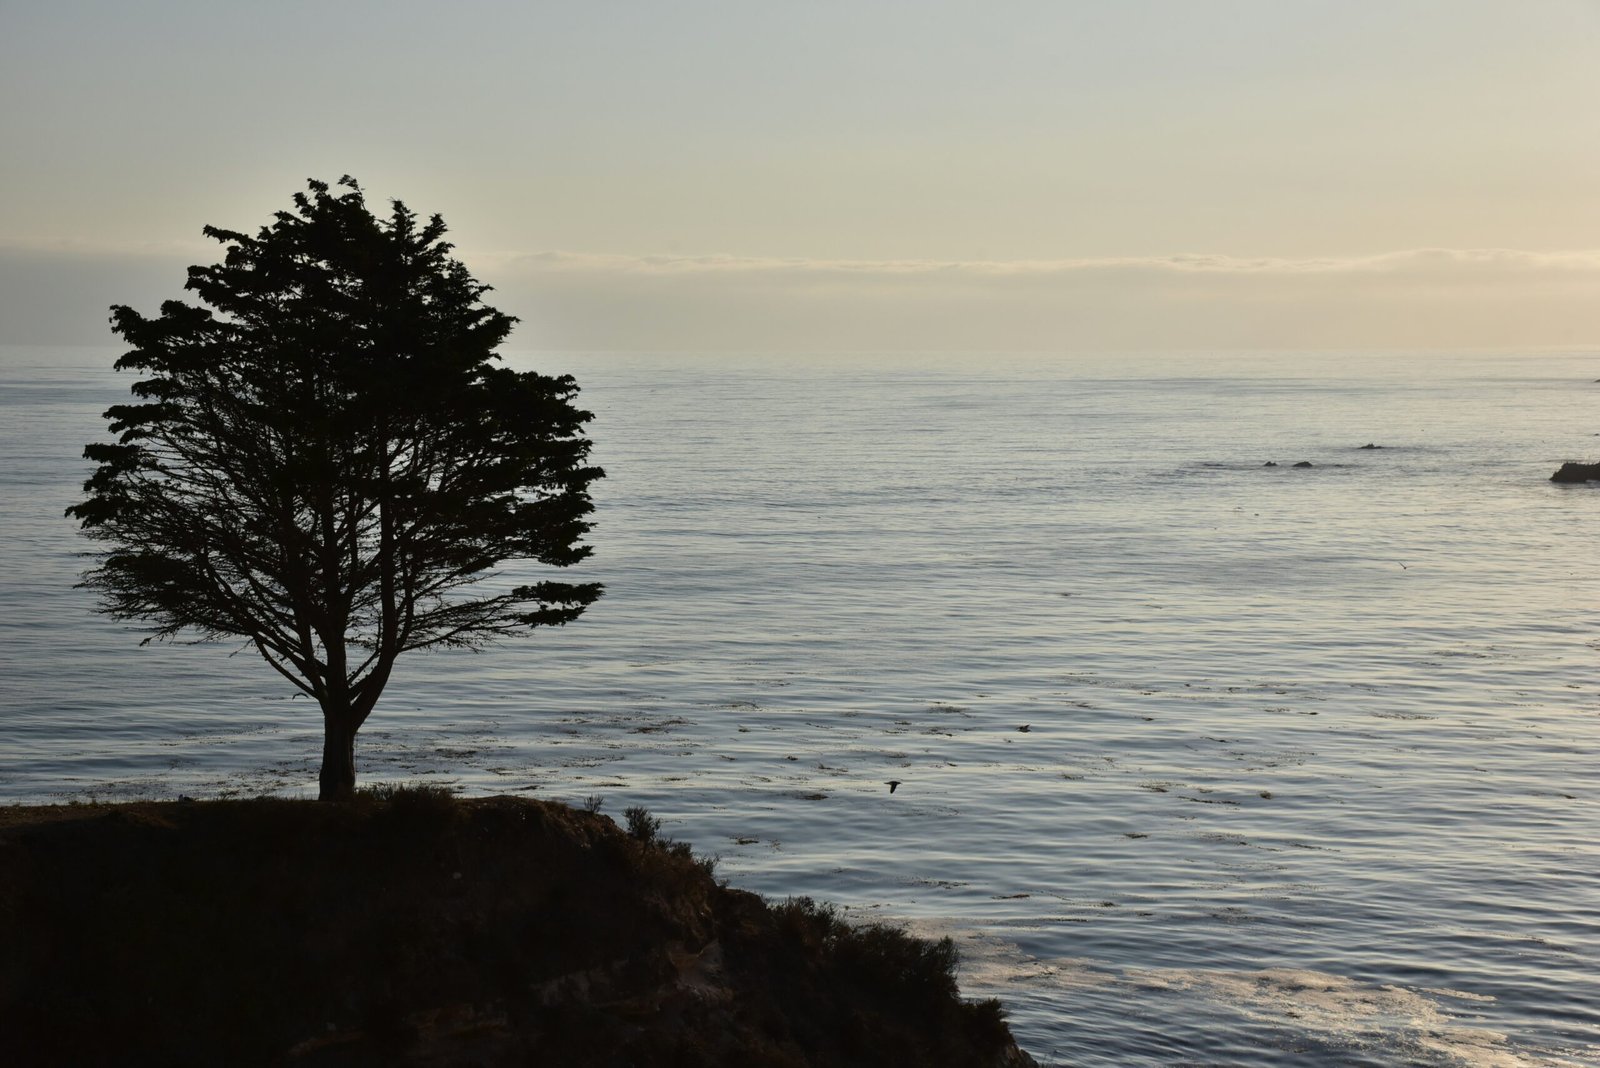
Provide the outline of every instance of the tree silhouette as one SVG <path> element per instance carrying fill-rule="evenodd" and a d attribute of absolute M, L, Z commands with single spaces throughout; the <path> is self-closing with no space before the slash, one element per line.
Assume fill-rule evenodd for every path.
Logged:
<path fill-rule="evenodd" d="M 320 704 L 326 728 L 319 797 L 342 800 L 354 794 L 354 740 L 403 653 L 435 646 L 477 646 L 536 626 L 570 622 L 601 594 L 600 585 L 556 582 L 536 573 L 519 585 L 499 569 L 507 560 L 564 568 L 587 557 L 588 484 L 604 472 L 590 465 L 575 380 L 501 368 L 494 350 L 517 321 L 480 302 L 486 289 L 453 259 L 438 215 L 423 223 L 399 201 L 383 221 L 368 211 L 359 184 L 345 176 L 337 192 L 317 180 L 254 236 L 207 226 L 204 233 L 227 246 L 224 263 L 189 269 L 187 285 L 208 308 L 168 300 L 154 319 L 121 305 L 112 309 L 113 330 L 133 347 L 115 365 L 147 375 L 131 388 L 136 401 L 106 411 L 114 442 L 88 445 L 84 455 L 99 465 L 69 515 L 106 548 L 84 579 L 110 617 L 147 624 L 153 639 L 244 637 L 276 671 Z"/>

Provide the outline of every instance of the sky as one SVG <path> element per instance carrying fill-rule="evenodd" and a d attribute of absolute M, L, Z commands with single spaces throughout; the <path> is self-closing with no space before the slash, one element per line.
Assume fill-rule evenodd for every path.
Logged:
<path fill-rule="evenodd" d="M 0 0 L 0 344 L 112 344 L 105 307 L 124 302 L 148 311 L 181 292 L 185 265 L 221 258 L 201 226 L 254 230 L 311 178 L 357 177 L 376 206 L 393 197 L 447 220 L 460 257 L 519 324 L 514 348 L 747 351 L 1488 348 L 1600 345 L 1600 0 L 804 0 L 627 0 L 407 2 Z"/>

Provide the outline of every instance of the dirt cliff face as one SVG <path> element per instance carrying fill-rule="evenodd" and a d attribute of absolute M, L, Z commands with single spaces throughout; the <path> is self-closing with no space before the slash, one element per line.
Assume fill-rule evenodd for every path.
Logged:
<path fill-rule="evenodd" d="M 807 900 L 771 907 L 753 895 L 721 886 L 684 845 L 656 840 L 652 820 L 635 820 L 629 835 L 603 815 L 522 799 L 455 800 L 428 790 L 336 805 L 273 800 L 0 809 L 0 1018 L 0 1061 L 7 1064 L 602 1065 L 1025 1065 L 994 1002 L 963 1003 L 955 987 L 953 948 L 881 927 L 854 928 Z"/>

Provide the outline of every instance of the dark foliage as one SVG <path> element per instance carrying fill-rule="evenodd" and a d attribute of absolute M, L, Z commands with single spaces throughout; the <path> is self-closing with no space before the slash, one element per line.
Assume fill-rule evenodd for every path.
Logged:
<path fill-rule="evenodd" d="M 652 815 L 643 806 L 634 806 L 625 810 L 625 818 L 629 835 L 635 839 L 647 843 L 655 842 L 661 827 L 661 821 Z"/>
<path fill-rule="evenodd" d="M 354 787 L 353 737 L 376 703 L 400 654 L 436 646 L 475 646 L 540 625 L 570 622 L 601 593 L 598 584 L 505 581 L 499 569 L 508 560 L 565 568 L 587 557 L 588 484 L 603 473 L 591 466 L 573 379 L 499 368 L 495 350 L 516 321 L 481 302 L 485 290 L 450 253 L 439 216 L 422 222 L 398 200 L 383 221 L 369 211 L 357 183 L 346 177 L 340 192 L 316 180 L 256 236 L 208 227 L 205 233 L 228 247 L 223 263 L 190 268 L 187 285 L 203 306 L 168 300 L 154 319 L 122 306 L 113 308 L 112 328 L 132 346 L 116 367 L 142 373 L 131 402 L 107 410 L 114 442 L 89 445 L 84 455 L 98 464 L 82 502 L 67 510 L 106 550 L 86 579 L 112 617 L 147 624 L 157 639 L 243 637 L 277 672 L 320 703 L 327 727 L 322 796 L 348 799 Z"/>

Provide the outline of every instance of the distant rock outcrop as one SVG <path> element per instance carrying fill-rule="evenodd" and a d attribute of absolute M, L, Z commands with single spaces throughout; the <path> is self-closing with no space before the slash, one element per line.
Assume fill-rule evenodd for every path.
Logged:
<path fill-rule="evenodd" d="M 1591 481 L 1600 481 L 1600 463 L 1588 464 L 1572 462 L 1565 462 L 1549 479 L 1554 482 L 1573 483 Z"/>
<path fill-rule="evenodd" d="M 1310 468 L 1315 467 L 1313 463 L 1309 461 L 1301 461 L 1293 464 L 1293 468 Z"/>
<path fill-rule="evenodd" d="M 1384 448 L 1385 447 L 1374 443 L 1368 443 L 1358 448 L 1365 450 L 1375 450 Z"/>

